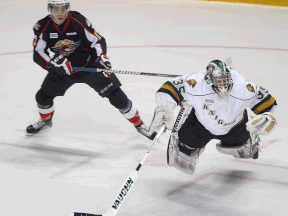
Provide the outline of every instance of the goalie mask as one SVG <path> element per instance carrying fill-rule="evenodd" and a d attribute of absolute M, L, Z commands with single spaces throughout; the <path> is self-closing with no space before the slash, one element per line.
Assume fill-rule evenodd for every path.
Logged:
<path fill-rule="evenodd" d="M 207 84 L 211 84 L 212 88 L 218 95 L 223 97 L 227 96 L 229 91 L 232 89 L 233 81 L 231 77 L 231 74 L 227 67 L 225 63 L 219 60 L 214 60 L 210 62 L 206 68 L 206 72 L 205 79 L 207 83 Z"/>
<path fill-rule="evenodd" d="M 65 21 L 67 17 L 69 12 L 70 6 L 69 0 L 48 0 L 48 11 L 50 14 L 50 16 L 56 24 L 60 25 L 65 22 Z"/>

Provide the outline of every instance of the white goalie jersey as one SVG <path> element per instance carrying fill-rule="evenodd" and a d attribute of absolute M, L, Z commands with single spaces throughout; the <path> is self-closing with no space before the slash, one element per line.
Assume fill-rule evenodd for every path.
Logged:
<path fill-rule="evenodd" d="M 206 83 L 205 78 L 206 71 L 205 70 L 192 74 L 188 74 L 174 78 L 163 84 L 156 94 L 162 99 L 180 105 L 182 101 L 186 100 L 192 105 L 195 110 L 195 114 L 199 122 L 214 135 L 222 135 L 226 134 L 235 126 L 243 120 L 245 109 L 249 107 L 256 114 L 261 114 L 265 112 L 274 112 L 277 105 L 275 98 L 273 98 L 268 90 L 250 81 L 239 72 L 233 68 L 229 68 L 233 82 L 233 86 L 227 97 L 220 97 L 214 91 L 210 85 Z"/>

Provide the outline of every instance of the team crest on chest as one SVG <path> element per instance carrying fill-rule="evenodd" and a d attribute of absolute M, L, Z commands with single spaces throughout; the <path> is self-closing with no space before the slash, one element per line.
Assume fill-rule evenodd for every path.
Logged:
<path fill-rule="evenodd" d="M 69 40 L 65 39 L 65 40 L 58 41 L 55 45 L 55 46 L 51 48 L 53 52 L 59 53 L 65 56 L 67 56 L 73 53 L 75 50 L 80 44 L 80 40 L 77 42 L 76 42 Z"/>
<path fill-rule="evenodd" d="M 194 88 L 197 82 L 195 81 L 197 80 L 191 79 L 193 80 L 188 80 L 187 83 L 193 88 Z"/>

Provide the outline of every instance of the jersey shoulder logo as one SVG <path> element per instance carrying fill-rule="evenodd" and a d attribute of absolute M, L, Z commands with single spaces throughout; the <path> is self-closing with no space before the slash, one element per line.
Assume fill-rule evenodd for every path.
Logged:
<path fill-rule="evenodd" d="M 196 80 L 193 79 L 191 80 L 186 81 L 193 89 L 197 83 Z"/>
<path fill-rule="evenodd" d="M 33 29 L 38 30 L 40 29 L 41 25 L 37 22 L 33 27 Z"/>
<path fill-rule="evenodd" d="M 248 90 L 249 91 L 255 93 L 254 87 L 250 84 L 246 85 L 246 87 Z"/>

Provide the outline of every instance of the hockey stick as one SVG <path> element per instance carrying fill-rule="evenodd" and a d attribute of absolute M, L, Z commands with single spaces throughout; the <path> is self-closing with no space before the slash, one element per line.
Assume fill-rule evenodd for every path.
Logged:
<path fill-rule="evenodd" d="M 109 70 L 94 68 L 86 68 L 76 67 L 72 67 L 73 72 L 74 71 L 78 71 L 95 72 L 104 72 L 109 73 L 122 74 L 139 75 L 150 76 L 167 77 L 176 77 L 181 75 L 162 74 L 156 73 L 139 72 L 133 71 L 129 71 L 113 70 Z"/>
<path fill-rule="evenodd" d="M 167 77 L 177 77 L 182 75 L 163 74 L 155 73 L 142 72 L 130 71 L 114 70 L 110 70 L 94 68 L 86 68 L 76 67 L 72 67 L 72 70 L 75 71 L 95 72 L 104 72 L 109 73 L 122 74 L 139 75 L 150 76 Z M 232 62 L 232 58 L 228 57 L 224 62 L 229 66 L 231 66 Z"/>
<path fill-rule="evenodd" d="M 68 216 L 115 216 L 120 208 L 132 187 L 136 181 L 138 177 L 138 173 L 140 169 L 144 163 L 150 151 L 161 135 L 165 129 L 166 127 L 164 123 L 158 133 L 154 139 L 152 144 L 148 150 L 146 154 L 138 165 L 136 169 L 131 172 L 130 173 L 121 188 L 116 197 L 109 208 L 104 214 L 98 215 L 86 213 L 73 212 Z"/>

